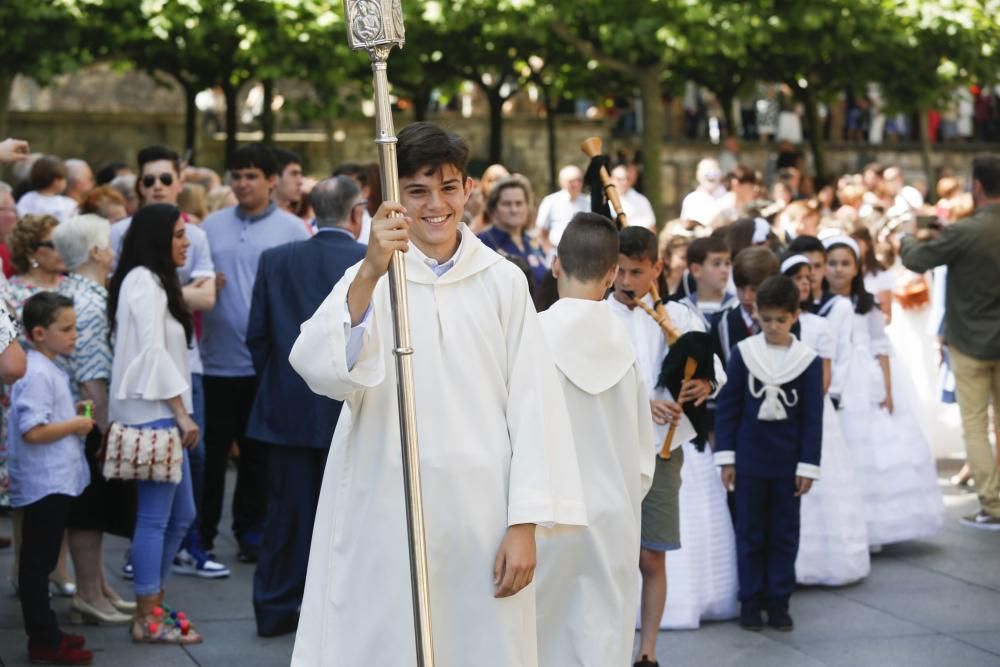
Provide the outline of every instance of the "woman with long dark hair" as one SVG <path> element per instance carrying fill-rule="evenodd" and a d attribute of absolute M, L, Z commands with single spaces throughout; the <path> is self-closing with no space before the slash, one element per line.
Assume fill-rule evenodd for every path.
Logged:
<path fill-rule="evenodd" d="M 110 422 L 146 433 L 151 430 L 165 436 L 178 429 L 185 450 L 197 445 L 200 430 L 191 417 L 192 410 L 188 348 L 193 338 L 193 318 L 184 301 L 176 270 L 184 264 L 189 244 L 179 209 L 169 204 L 151 204 L 139 210 L 124 238 L 121 255 L 108 290 L 108 317 L 114 348 L 109 414 Z M 137 514 L 132 550 L 137 608 L 131 631 L 136 642 L 161 643 L 197 643 L 202 639 L 182 613 L 172 613 L 163 606 L 163 585 L 182 540 L 195 515 L 188 459 L 185 451 L 179 481 L 137 481 Z"/>

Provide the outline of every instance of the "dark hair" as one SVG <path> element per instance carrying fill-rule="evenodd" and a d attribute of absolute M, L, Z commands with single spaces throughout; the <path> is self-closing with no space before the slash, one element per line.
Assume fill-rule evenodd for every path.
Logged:
<path fill-rule="evenodd" d="M 118 171 L 129 168 L 126 163 L 118 161 L 119 162 L 110 162 L 106 163 L 100 167 L 95 176 L 95 182 L 97 186 L 108 184 L 118 175 Z"/>
<path fill-rule="evenodd" d="M 605 216 L 596 213 L 578 212 L 571 220 L 564 232 L 558 245 L 558 256 L 560 265 L 567 275 L 582 281 L 592 281 L 601 279 L 617 264 L 619 252 L 619 236 L 615 224 Z"/>
<path fill-rule="evenodd" d="M 980 156 L 973 159 L 972 172 L 973 181 L 979 181 L 986 196 L 991 198 L 1000 197 L 1000 158 L 993 156 Z"/>
<path fill-rule="evenodd" d="M 60 311 L 69 308 L 73 308 L 74 304 L 73 299 L 54 292 L 43 291 L 35 294 L 25 301 L 22 312 L 22 317 L 25 334 L 29 340 L 32 340 L 32 331 L 36 327 L 48 328 L 57 318 Z"/>
<path fill-rule="evenodd" d="M 719 229 L 725 229 L 724 238 L 734 258 L 744 249 L 753 246 L 753 237 L 756 227 L 756 223 L 754 218 L 741 218 L 727 227 Z"/>
<path fill-rule="evenodd" d="M 180 158 L 177 152 L 170 148 L 162 145 L 152 145 L 140 149 L 137 155 L 137 165 L 140 178 L 144 167 L 147 163 L 158 161 L 169 161 L 173 166 L 176 174 L 180 175 L 181 171 Z"/>
<path fill-rule="evenodd" d="M 780 309 L 786 312 L 793 313 L 800 309 L 799 294 L 799 289 L 789 277 L 782 275 L 777 275 L 766 278 L 760 285 L 756 294 L 756 302 L 758 310 L 772 308 Z"/>
<path fill-rule="evenodd" d="M 852 247 L 844 243 L 833 243 L 826 249 L 827 255 L 834 250 L 842 248 L 847 250 L 854 259 L 858 269 L 850 284 L 850 295 L 855 307 L 855 312 L 859 314 L 867 314 L 876 304 L 876 300 L 874 296 L 866 290 L 864 283 L 864 273 L 860 262 Z M 822 285 L 824 293 L 829 292 L 829 285 L 828 280 L 824 277 Z"/>
<path fill-rule="evenodd" d="M 656 235 L 647 228 L 638 226 L 630 226 L 621 230 L 619 237 L 619 254 L 637 260 L 646 259 L 653 263 L 658 262 L 658 245 Z"/>
<path fill-rule="evenodd" d="M 736 165 L 728 175 L 728 178 L 742 184 L 758 184 L 760 180 L 756 171 L 744 165 Z"/>
<path fill-rule="evenodd" d="M 113 334 L 116 324 L 116 312 L 122 284 L 129 273 L 137 267 L 145 267 L 157 277 L 167 296 L 167 307 L 171 316 L 183 326 L 188 344 L 190 345 L 193 333 L 193 316 L 184 301 L 177 273 L 177 268 L 172 259 L 172 248 L 174 228 L 180 217 L 180 209 L 170 204 L 152 204 L 143 207 L 137 211 L 124 237 L 117 267 L 111 279 L 108 290 L 108 310 L 109 332 Z"/>
<path fill-rule="evenodd" d="M 227 162 L 227 169 L 230 171 L 256 168 L 261 170 L 266 178 L 279 174 L 278 162 L 272 149 L 262 144 L 250 144 L 238 148 L 234 151 Z"/>
<path fill-rule="evenodd" d="M 758 287 L 768 278 L 780 274 L 780 265 L 777 255 L 767 247 L 759 246 L 754 246 L 743 249 L 733 260 L 733 280 L 737 288 L 752 287 Z"/>
<path fill-rule="evenodd" d="M 851 238 L 864 243 L 866 249 L 861 258 L 862 273 L 874 275 L 881 271 L 885 271 L 885 268 L 878 260 L 875 253 L 875 245 L 870 232 L 867 227 L 859 227 L 850 234 Z"/>
<path fill-rule="evenodd" d="M 31 190 L 42 190 L 48 188 L 59 178 L 67 179 L 67 171 L 65 165 L 61 159 L 55 156 L 46 155 L 37 159 L 33 164 L 30 170 L 28 179 Z"/>
<path fill-rule="evenodd" d="M 417 122 L 406 127 L 399 133 L 397 147 L 399 176 L 403 178 L 415 176 L 420 172 L 427 174 L 438 172 L 444 165 L 450 165 L 459 171 L 464 179 L 467 175 L 467 169 L 470 153 L 469 147 L 461 137 L 430 122 Z"/>
<path fill-rule="evenodd" d="M 353 163 L 343 163 L 334 168 L 331 175 L 334 177 L 344 175 L 348 176 L 355 180 L 362 188 L 368 185 L 368 170 L 364 165 Z"/>
<path fill-rule="evenodd" d="M 715 253 L 722 254 L 729 254 L 729 247 L 721 237 L 715 236 L 698 238 L 691 242 L 687 249 L 686 261 L 689 268 L 693 264 L 703 264 L 706 260 L 709 254 Z"/>
<path fill-rule="evenodd" d="M 287 166 L 291 164 L 295 164 L 302 165 L 302 161 L 299 155 L 291 150 L 275 147 L 272 150 L 277 163 L 277 174 L 282 174 Z"/>
<path fill-rule="evenodd" d="M 798 236 L 791 241 L 787 247 L 788 255 L 799 254 L 803 254 L 813 252 L 820 252 L 826 255 L 826 249 L 821 241 L 817 238 L 813 236 L 804 235 Z"/>

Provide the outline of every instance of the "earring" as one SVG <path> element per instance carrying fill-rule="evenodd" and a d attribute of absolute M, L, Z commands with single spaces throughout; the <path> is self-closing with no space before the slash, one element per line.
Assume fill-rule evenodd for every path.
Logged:
<path fill-rule="evenodd" d="M 30 261 L 30 265 L 32 269 L 38 268 L 39 264 L 36 259 L 32 258 Z"/>

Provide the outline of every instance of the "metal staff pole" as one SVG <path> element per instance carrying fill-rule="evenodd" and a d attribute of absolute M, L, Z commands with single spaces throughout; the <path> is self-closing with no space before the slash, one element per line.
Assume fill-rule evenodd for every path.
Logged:
<path fill-rule="evenodd" d="M 405 266 L 402 253 L 394 252 L 389 269 L 390 296 L 393 324 L 405 497 L 417 667 L 434 667 L 429 592 L 429 583 L 419 464 L 413 377 Z M 372 65 L 377 136 L 375 142 L 379 150 L 381 182 L 384 199 L 398 202 L 400 198 L 396 153 L 396 146 L 387 75 L 387 57 L 394 46 L 403 47 L 405 36 L 400 0 L 344 0 L 348 39 L 351 49 L 367 51 Z"/>

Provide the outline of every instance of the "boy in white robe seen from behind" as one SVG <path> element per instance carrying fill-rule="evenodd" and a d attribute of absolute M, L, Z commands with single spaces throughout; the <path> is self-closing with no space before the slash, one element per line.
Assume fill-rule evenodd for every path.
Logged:
<path fill-rule="evenodd" d="M 350 418 L 341 418 L 334 433 L 317 510 L 303 600 L 292 662 L 295 667 L 403 666 L 416 664 L 389 288 L 386 273 L 392 252 L 403 250 L 407 282 L 435 664 L 439 667 L 537 667 L 535 613 L 536 525 L 585 525 L 586 519 L 571 429 L 558 377 L 542 336 L 523 272 L 481 243 L 461 220 L 473 183 L 465 174 L 470 150 L 462 139 L 430 123 L 415 123 L 400 132 L 397 143 L 401 202 L 384 202 L 373 220 L 366 258 L 349 269 L 311 319 L 304 323 L 289 360 L 313 391 L 346 402 Z"/>
<path fill-rule="evenodd" d="M 538 533 L 537 616 L 539 663 L 547 667 L 609 666 L 629 664 L 634 638 L 635 607 L 639 592 L 635 568 L 639 558 L 641 502 L 652 481 L 654 462 L 648 444 L 653 438 L 652 415 L 645 385 L 628 332 L 603 299 L 617 274 L 619 239 L 612 221 L 594 213 L 576 213 L 560 240 L 553 270 L 561 299 L 539 316 L 542 330 L 560 376 L 570 417 L 588 514 L 587 530 L 541 529 Z"/>

